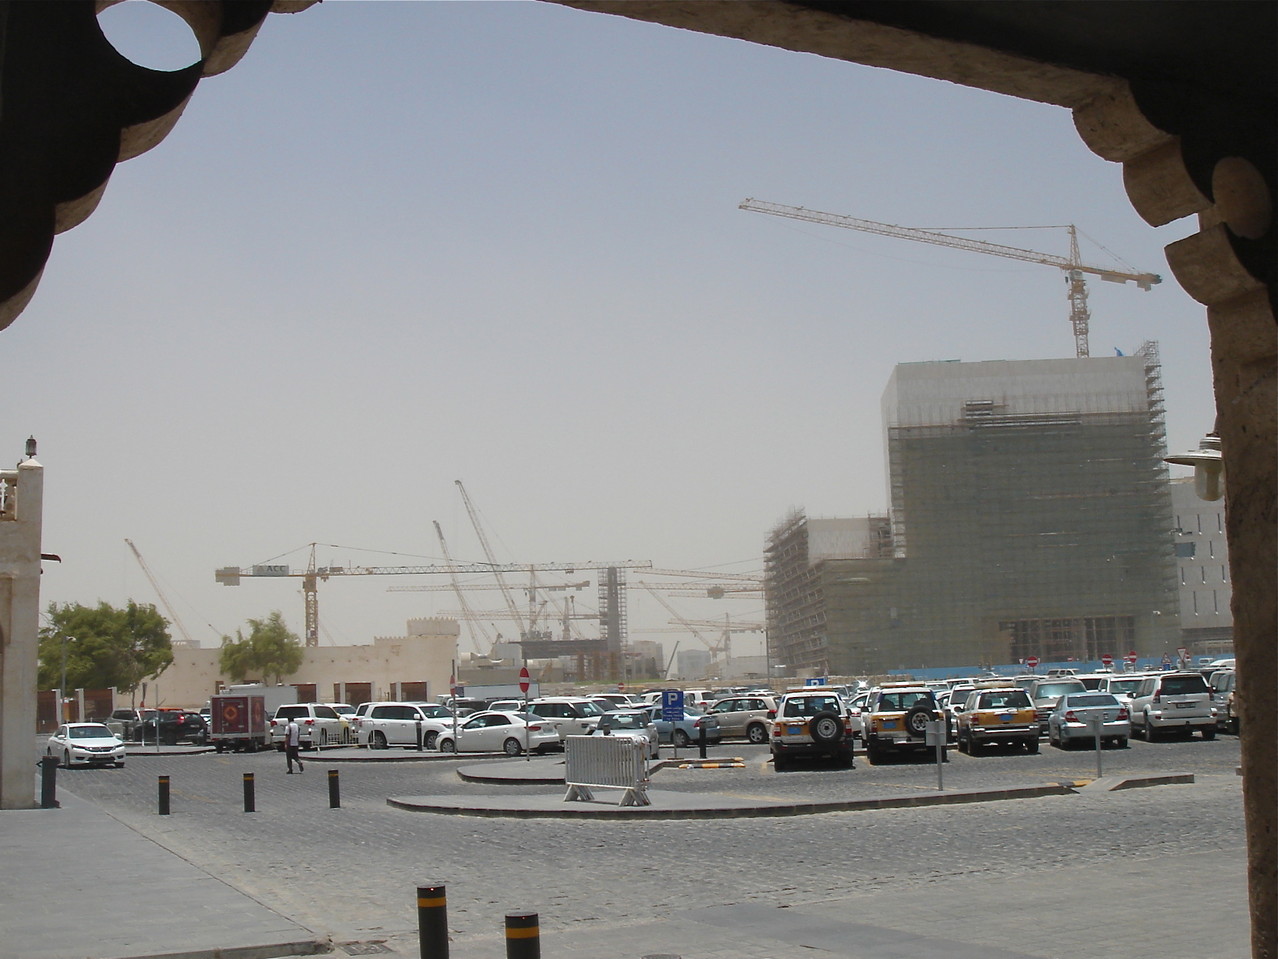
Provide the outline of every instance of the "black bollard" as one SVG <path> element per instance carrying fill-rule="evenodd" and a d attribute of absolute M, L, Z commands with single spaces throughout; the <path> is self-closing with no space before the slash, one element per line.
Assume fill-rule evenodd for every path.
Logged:
<path fill-rule="evenodd" d="M 505 919 L 506 949 L 506 959 L 540 959 L 539 923 L 537 913 L 507 913 Z"/>
<path fill-rule="evenodd" d="M 698 738 L 699 758 L 703 759 L 707 759 L 707 731 L 704 722 L 698 725 Z"/>
<path fill-rule="evenodd" d="M 447 924 L 446 891 L 445 885 L 417 886 L 417 903 L 419 927 L 420 959 L 449 959 L 449 942 Z"/>
<path fill-rule="evenodd" d="M 330 808 L 340 808 L 340 797 L 339 770 L 332 769 L 327 772 L 328 780 L 329 798 Z"/>
<path fill-rule="evenodd" d="M 243 773 L 243 791 L 244 813 L 255 812 L 255 782 L 253 773 Z"/>
<path fill-rule="evenodd" d="M 170 815 L 170 777 L 166 775 L 158 776 L 158 815 Z"/>
<path fill-rule="evenodd" d="M 420 718 L 415 721 L 416 751 L 420 752 L 423 751 L 423 747 L 422 724 Z"/>
<path fill-rule="evenodd" d="M 56 772 L 60 761 L 54 756 L 45 756 L 40 759 L 41 771 L 41 809 L 60 808 L 60 803 L 56 798 Z"/>

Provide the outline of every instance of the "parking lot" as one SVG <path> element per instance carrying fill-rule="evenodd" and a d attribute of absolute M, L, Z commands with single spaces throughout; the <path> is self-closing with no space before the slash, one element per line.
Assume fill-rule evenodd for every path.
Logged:
<path fill-rule="evenodd" d="M 562 787 L 539 785 L 482 786 L 462 781 L 457 768 L 492 762 L 557 765 L 563 757 L 526 760 L 451 758 L 405 751 L 390 762 L 337 762 L 354 750 L 306 754 L 306 773 L 287 777 L 281 754 L 133 754 L 124 769 L 58 771 L 61 785 L 201 868 L 336 943 L 365 943 L 416 956 L 414 895 L 417 884 L 445 883 L 456 957 L 500 956 L 502 916 L 515 908 L 538 911 L 547 958 L 670 955 L 770 959 L 859 954 L 839 947 L 850 934 L 898 937 L 900 947 L 945 943 L 949 958 L 1150 955 L 1146 935 L 1161 930 L 1160 903 L 1186 896 L 1220 952 L 1197 950 L 1194 937 L 1161 941 L 1160 957 L 1246 954 L 1245 865 L 1237 739 L 1143 743 L 1103 751 L 1105 779 L 1192 773 L 1194 783 L 1115 791 L 1086 790 L 1037 799 L 770 818 L 625 823 L 539 819 L 475 819 L 408 812 L 386 805 L 391 796 L 562 795 Z M 765 747 L 730 742 L 709 751 L 712 758 L 740 757 L 743 768 L 657 770 L 653 793 L 695 793 L 809 804 L 864 795 L 920 794 L 937 790 L 937 766 L 909 759 L 871 767 L 860 754 L 854 771 L 807 765 L 777 774 Z M 1096 775 L 1095 753 L 1045 747 L 1036 756 L 1012 750 L 970 757 L 951 749 L 943 773 L 946 792 L 1054 782 L 1082 783 Z M 172 816 L 156 815 L 157 776 L 170 776 Z M 244 772 L 255 773 L 256 812 L 243 812 Z M 330 809 L 327 769 L 339 769 L 341 809 Z M 1097 919 L 1115 926 L 1102 941 L 1088 930 Z M 1187 889 L 1186 874 L 1211 885 Z"/>

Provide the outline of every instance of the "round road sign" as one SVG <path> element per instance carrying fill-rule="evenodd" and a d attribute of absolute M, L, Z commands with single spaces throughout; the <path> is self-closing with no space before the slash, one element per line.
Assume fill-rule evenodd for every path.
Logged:
<path fill-rule="evenodd" d="M 1104 666 L 1108 667 L 1112 666 L 1113 658 L 1111 654 L 1106 653 L 1102 655 L 1101 660 Z"/>
<path fill-rule="evenodd" d="M 529 691 L 530 683 L 530 675 L 526 666 L 520 668 L 519 679 L 519 683 L 520 691 L 525 694 Z"/>
<path fill-rule="evenodd" d="M 1028 656 L 1025 661 L 1026 664 L 1031 670 L 1036 668 L 1039 663 L 1038 657 L 1034 656 Z"/>

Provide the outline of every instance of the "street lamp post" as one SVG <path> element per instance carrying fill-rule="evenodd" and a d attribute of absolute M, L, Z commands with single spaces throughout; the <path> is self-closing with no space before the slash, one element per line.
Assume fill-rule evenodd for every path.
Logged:
<path fill-rule="evenodd" d="M 67 641 L 75 639 L 64 633 L 62 636 L 61 651 L 61 677 L 59 691 L 59 724 L 68 721 L 67 711 L 66 680 L 67 658 Z"/>

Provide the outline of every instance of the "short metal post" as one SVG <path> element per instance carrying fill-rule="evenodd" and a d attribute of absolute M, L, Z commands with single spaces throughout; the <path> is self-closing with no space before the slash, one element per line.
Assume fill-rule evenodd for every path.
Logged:
<path fill-rule="evenodd" d="M 328 780 L 329 798 L 330 808 L 340 808 L 340 795 L 339 770 L 332 769 L 327 772 Z"/>
<path fill-rule="evenodd" d="M 158 776 L 158 815 L 170 815 L 170 777 L 166 775 Z"/>
<path fill-rule="evenodd" d="M 415 732 L 416 750 L 419 752 L 423 751 L 423 747 L 422 724 L 420 719 L 414 720 L 415 726 Z"/>
<path fill-rule="evenodd" d="M 507 913 L 505 919 L 506 949 L 506 959 L 540 959 L 539 921 L 537 913 Z"/>
<path fill-rule="evenodd" d="M 701 723 L 698 727 L 698 742 L 699 756 L 702 760 L 707 758 L 707 732 L 705 723 Z"/>
<path fill-rule="evenodd" d="M 419 928 L 420 959 L 449 959 L 449 942 L 447 924 L 446 887 L 442 885 L 417 886 L 417 905 Z"/>
<path fill-rule="evenodd" d="M 1101 735 L 1104 719 L 1099 716 L 1092 719 L 1095 740 L 1096 760 L 1097 765 L 1096 769 L 1096 773 L 1098 780 L 1102 775 L 1102 739 Z"/>
<path fill-rule="evenodd" d="M 41 809 L 60 808 L 60 804 L 56 797 L 56 774 L 59 763 L 57 756 L 45 756 L 40 759 L 41 771 Z"/>
<path fill-rule="evenodd" d="M 255 804 L 255 786 L 254 773 L 243 773 L 243 794 L 244 812 L 248 813 L 256 811 Z"/>

